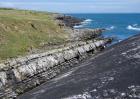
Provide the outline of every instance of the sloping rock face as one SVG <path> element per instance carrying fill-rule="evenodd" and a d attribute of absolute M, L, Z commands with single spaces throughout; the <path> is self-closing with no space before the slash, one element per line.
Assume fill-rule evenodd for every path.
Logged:
<path fill-rule="evenodd" d="M 94 57 L 92 57 L 84 62 L 81 63 L 77 65 L 77 67 L 72 69 L 53 79 L 47 83 L 46 83 L 19 97 L 21 99 L 140 99 L 140 35 L 137 35 L 119 43 L 109 47 Z"/>
<path fill-rule="evenodd" d="M 85 57 L 89 55 L 89 53 L 93 53 L 103 48 L 109 41 L 109 39 L 103 39 L 101 40 L 94 40 L 82 41 L 68 47 L 63 48 L 61 49 L 53 50 L 48 52 L 37 54 L 27 56 L 15 59 L 10 60 L 5 62 L 5 63 L 0 64 L 0 97 L 3 98 L 11 98 L 15 97 L 20 94 L 31 89 L 32 88 L 39 85 L 44 82 L 54 77 L 64 70 L 74 66 L 70 64 L 74 64 L 77 63 Z"/>

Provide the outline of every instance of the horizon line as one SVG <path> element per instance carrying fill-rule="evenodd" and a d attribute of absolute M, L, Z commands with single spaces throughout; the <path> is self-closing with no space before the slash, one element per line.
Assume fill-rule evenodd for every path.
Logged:
<path fill-rule="evenodd" d="M 51 11 L 43 10 L 31 9 L 21 8 L 7 7 L 0 7 L 1 8 L 9 8 L 17 10 L 27 10 L 34 11 L 38 11 L 43 12 L 41 11 L 46 12 L 54 13 L 67 14 L 140 14 L 140 12 L 63 12 Z"/>

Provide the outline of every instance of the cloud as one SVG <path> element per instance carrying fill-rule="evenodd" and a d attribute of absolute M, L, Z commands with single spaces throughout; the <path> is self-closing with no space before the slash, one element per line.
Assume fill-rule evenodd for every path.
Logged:
<path fill-rule="evenodd" d="M 43 0 L 39 1 L 35 0 L 21 0 L 23 1 L 17 0 L 6 0 L 5 2 L 1 1 L 3 2 L 0 1 L 0 7 L 9 7 L 18 8 L 27 9 L 38 10 L 58 12 L 69 13 L 75 13 L 77 12 L 82 13 L 80 12 L 85 13 L 83 12 L 90 13 L 95 12 L 99 13 L 106 12 L 140 12 L 140 6 L 139 8 L 140 0 L 76 0 L 78 1 L 72 0 L 55 0 L 51 1 L 47 0 Z"/>

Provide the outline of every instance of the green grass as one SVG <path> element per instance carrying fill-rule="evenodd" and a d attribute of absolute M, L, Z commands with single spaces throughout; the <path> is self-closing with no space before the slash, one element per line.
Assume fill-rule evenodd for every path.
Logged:
<path fill-rule="evenodd" d="M 0 60 L 3 60 L 8 58 L 15 57 L 19 55 L 26 55 L 26 54 L 30 48 L 40 48 L 40 44 L 43 43 L 49 43 L 47 42 L 56 43 L 62 43 L 67 39 L 68 35 L 69 34 L 65 33 L 62 29 L 61 30 L 55 21 L 54 20 L 52 14 L 44 12 L 38 12 L 25 10 L 21 10 L 9 9 L 1 8 L 0 11 Z"/>

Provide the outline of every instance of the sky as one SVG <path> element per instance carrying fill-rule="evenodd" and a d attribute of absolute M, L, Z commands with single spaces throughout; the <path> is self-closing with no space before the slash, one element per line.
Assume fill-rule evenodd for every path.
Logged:
<path fill-rule="evenodd" d="M 22 9 L 27 9 L 43 11 L 55 12 L 64 13 L 140 13 L 140 0 L 0 0 L 0 7 L 6 7 Z"/>

